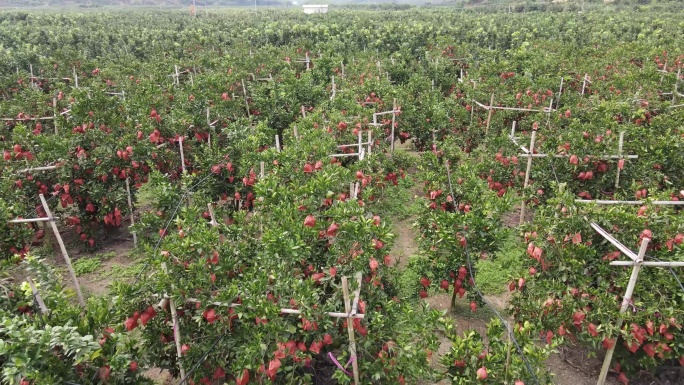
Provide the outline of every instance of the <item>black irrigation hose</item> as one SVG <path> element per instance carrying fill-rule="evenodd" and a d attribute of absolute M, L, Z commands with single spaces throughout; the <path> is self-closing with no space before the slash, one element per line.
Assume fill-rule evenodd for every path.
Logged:
<path fill-rule="evenodd" d="M 179 385 L 183 385 L 186 381 L 191 375 L 208 357 L 208 356 L 213 350 L 218 343 L 219 342 L 228 334 L 226 333 L 222 334 L 222 335 L 215 339 L 211 346 L 207 350 L 204 354 L 202 358 L 188 371 L 184 378 L 183 377 L 179 383 Z"/>
<path fill-rule="evenodd" d="M 507 331 L 517 350 L 524 362 L 527 370 L 533 378 L 535 384 L 539 385 L 539 381 L 523 351 L 513 333 L 510 329 L 505 319 L 500 314 L 484 297 L 477 286 L 468 249 L 468 243 L 464 233 L 463 237 L 466 239 L 465 252 L 467 259 L 469 273 L 473 287 L 478 295 L 487 307 L 490 308 L 499 319 Z M 450 193 L 453 199 L 454 195 L 451 180 L 451 174 L 448 163 L 446 165 Z"/>

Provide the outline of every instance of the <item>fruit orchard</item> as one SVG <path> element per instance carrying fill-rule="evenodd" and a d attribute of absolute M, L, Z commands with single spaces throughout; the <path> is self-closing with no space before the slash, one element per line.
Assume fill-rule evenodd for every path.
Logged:
<path fill-rule="evenodd" d="M 544 362 L 560 346 L 575 345 L 600 358 L 614 349 L 609 376 L 624 384 L 642 379 L 645 372 L 660 380 L 684 367 L 684 273 L 675 263 L 683 262 L 684 224 L 678 203 L 684 199 L 684 25 L 682 11 L 643 7 L 636 12 L 596 9 L 586 12 L 490 13 L 396 6 L 373 10 L 339 8 L 323 16 L 283 10 L 215 10 L 193 16 L 184 11 L 0 11 L 0 152 L 0 256 L 6 276 L 0 284 L 0 384 L 152 384 L 146 370 L 165 370 L 176 384 L 326 383 L 405 384 L 443 380 L 457 384 L 550 384 L 557 380 Z M 51 225 L 55 223 L 69 253 L 82 257 L 109 244 L 120 233 L 136 235 L 130 247 L 143 261 L 135 277 L 113 281 L 105 296 L 87 293 L 83 307 L 78 303 L 73 282 L 62 278 L 63 259 Z M 497 261 L 504 254 L 518 258 L 505 277 L 511 297 L 483 332 L 456 333 L 453 318 L 426 305 L 426 298 L 447 294 L 452 309 L 463 303 L 472 314 L 490 306 L 480 289 L 479 260 Z M 419 254 L 403 266 L 391 250 L 397 239 L 394 197 L 406 192 L 411 181 L 416 181 L 413 239 Z M 637 252 L 643 242 L 645 261 L 674 262 L 673 267 L 643 267 L 631 298 L 625 298 L 632 266 L 611 266 L 612 261 L 630 260 L 624 248 Z M 625 247 L 619 249 L 595 228 L 602 228 Z M 444 340 L 450 345 L 447 353 L 437 353 Z"/>

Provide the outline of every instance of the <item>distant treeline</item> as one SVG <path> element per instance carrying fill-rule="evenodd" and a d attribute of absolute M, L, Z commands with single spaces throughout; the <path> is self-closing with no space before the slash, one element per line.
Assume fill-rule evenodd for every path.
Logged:
<path fill-rule="evenodd" d="M 649 6 L 665 11 L 676 8 L 680 9 L 684 8 L 683 0 L 558 0 L 554 1 L 544 0 L 257 0 L 257 6 L 278 7 L 297 7 L 303 4 L 333 4 L 337 7 L 348 9 L 355 8 L 370 10 L 374 9 L 391 10 L 404 10 L 416 6 L 447 6 L 489 12 L 498 12 L 502 10 L 513 12 L 552 11 L 571 11 L 596 8 L 618 8 L 623 9 L 628 7 Z M 91 8 L 132 6 L 178 8 L 190 8 L 194 0 L 6 0 L 0 2 L 0 7 L 12 8 L 59 7 Z M 199 11 L 205 7 L 229 7 L 254 6 L 254 0 L 195 0 L 195 4 Z"/>

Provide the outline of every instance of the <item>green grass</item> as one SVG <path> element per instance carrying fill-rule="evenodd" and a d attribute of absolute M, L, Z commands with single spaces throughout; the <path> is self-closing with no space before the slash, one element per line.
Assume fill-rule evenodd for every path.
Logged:
<path fill-rule="evenodd" d="M 474 262 L 476 272 L 476 282 L 483 294 L 495 295 L 503 293 L 511 279 L 526 276 L 527 268 L 524 251 L 524 245 L 511 233 L 502 246 L 500 251 L 491 255 L 486 259 Z"/>
<path fill-rule="evenodd" d="M 400 179 L 397 186 L 391 186 L 384 191 L 382 196 L 378 202 L 373 206 L 373 211 L 382 217 L 392 218 L 395 220 L 404 220 L 417 215 L 420 211 L 423 202 L 421 198 L 416 199 L 413 194 L 412 190 L 415 183 L 412 175 L 407 175 L 405 179 Z"/>
<path fill-rule="evenodd" d="M 112 266 L 106 274 L 107 276 L 102 278 L 108 278 L 114 280 L 124 280 L 128 279 L 133 278 L 141 271 L 143 265 L 139 263 L 134 264 L 129 266 L 117 265 Z"/>
<path fill-rule="evenodd" d="M 92 273 L 101 267 L 102 263 L 100 259 L 96 258 L 89 258 L 83 257 L 85 258 L 81 258 L 73 263 L 73 268 L 76 275 L 79 276 L 86 274 Z"/>

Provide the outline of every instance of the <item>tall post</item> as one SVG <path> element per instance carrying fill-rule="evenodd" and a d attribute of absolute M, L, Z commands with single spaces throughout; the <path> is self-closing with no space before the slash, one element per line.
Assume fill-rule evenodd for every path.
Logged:
<path fill-rule="evenodd" d="M 584 96 L 585 92 L 586 85 L 587 81 L 587 75 L 585 72 L 585 74 L 582 87 L 581 95 Z"/>
<path fill-rule="evenodd" d="M 181 337 L 179 327 L 179 323 L 178 318 L 177 311 L 174 300 L 171 298 L 169 298 L 169 306 L 172 318 L 173 326 L 174 341 L 175 343 L 179 369 L 181 378 L 185 378 L 186 374 L 182 362 L 182 354 Z M 168 274 L 167 266 L 164 261 L 161 266 L 164 273 Z"/>
<path fill-rule="evenodd" d="M 79 88 L 78 77 L 75 67 L 72 67 L 73 74 L 74 78 L 75 87 L 78 89 Z"/>
<path fill-rule="evenodd" d="M 27 281 L 32 291 L 34 297 L 37 303 L 38 304 L 42 314 L 48 314 L 49 310 L 46 306 L 43 299 L 42 298 L 36 287 L 34 282 L 31 277 L 27 277 Z"/>
<path fill-rule="evenodd" d="M 181 161 L 182 171 L 184 175 L 186 172 L 185 161 L 183 145 L 183 138 L 181 135 L 178 140 L 179 144 Z"/>
<path fill-rule="evenodd" d="M 263 179 L 265 175 L 265 162 L 261 161 L 260 164 L 260 179 Z"/>
<path fill-rule="evenodd" d="M 58 127 L 57 122 L 59 114 L 58 115 L 57 104 L 57 100 L 54 96 L 53 99 L 53 113 L 54 119 L 53 117 L 54 131 L 56 136 L 58 133 Z"/>
<path fill-rule="evenodd" d="M 62 238 L 55 222 L 55 219 L 42 193 L 39 196 L 44 210 L 48 218 L 55 237 L 60 247 L 61 251 L 74 285 L 80 306 L 84 307 L 85 303 L 78 280 L 72 265 L 71 260 L 66 249 Z"/>
<path fill-rule="evenodd" d="M 556 102 L 557 108 L 559 105 L 560 99 L 562 94 L 564 82 L 564 78 L 562 77 L 561 76 L 561 80 L 560 84 L 557 98 Z"/>
<path fill-rule="evenodd" d="M 345 306 L 345 311 L 347 314 L 347 327 L 349 339 L 349 348 L 355 385 L 357 385 L 360 383 L 359 376 L 359 372 L 357 358 L 356 346 L 353 323 L 351 302 L 349 294 L 349 290 L 347 277 L 343 275 L 342 280 L 343 295 Z"/>
<path fill-rule="evenodd" d="M 248 117 L 250 117 L 250 113 L 248 99 L 247 93 L 244 81 L 244 79 L 241 80 L 241 81 L 246 108 Z"/>
<path fill-rule="evenodd" d="M 630 304 L 633 293 L 642 265 L 646 250 L 650 241 L 650 238 L 644 238 L 642 241 L 636 262 L 633 266 L 632 272 L 628 284 L 619 312 L 620 314 L 624 314 L 627 310 Z M 604 385 L 612 359 L 615 347 L 614 346 L 607 350 L 602 367 L 598 380 L 597 385 Z M 618 317 L 616 329 L 621 330 L 623 319 Z"/>
<path fill-rule="evenodd" d="M 277 133 L 275 136 L 275 140 L 277 152 L 281 152 L 281 146 L 279 136 Z"/>
<path fill-rule="evenodd" d="M 134 218 L 134 211 L 132 203 L 132 199 L 131 195 L 129 178 L 126 178 L 126 183 L 127 197 L 130 214 L 130 218 L 131 226 L 135 225 Z M 134 246 L 137 247 L 137 236 L 136 232 L 132 232 L 134 242 Z"/>
<path fill-rule="evenodd" d="M 396 109 L 397 107 L 396 102 L 396 98 L 394 98 L 393 103 L 392 120 L 391 125 L 392 123 L 391 132 L 391 153 L 395 152 L 394 151 L 395 143 L 395 133 L 396 113 Z"/>
<path fill-rule="evenodd" d="M 488 115 L 485 132 L 485 135 L 487 135 L 491 122 L 491 120 L 493 112 L 494 97 L 494 93 L 491 94 Z"/>
<path fill-rule="evenodd" d="M 624 135 L 624 131 L 619 133 L 618 153 L 618 157 L 619 157 L 618 161 L 619 163 L 621 159 L 622 160 L 623 147 Z M 620 167 L 618 165 L 617 170 L 615 186 L 616 190 L 619 186 L 619 183 L 621 171 Z"/>
<path fill-rule="evenodd" d="M 681 75 L 681 67 L 680 67 L 677 72 L 675 80 L 675 84 L 673 92 L 672 104 L 674 105 L 678 96 L 678 87 L 679 79 Z"/>
<path fill-rule="evenodd" d="M 537 131 L 533 131 L 532 134 L 530 144 L 529 152 L 527 161 L 527 165 L 524 183 L 523 189 L 527 188 L 529 183 L 531 169 L 534 151 L 534 146 L 535 144 Z M 524 198 L 521 203 L 521 207 L 519 224 L 521 225 L 524 223 L 525 215 L 526 204 Z"/>
<path fill-rule="evenodd" d="M 358 146 L 358 151 L 360 157 L 362 150 L 362 132 L 359 130 L 357 134 Z"/>
<path fill-rule="evenodd" d="M 367 149 L 367 154 L 370 156 L 372 152 L 372 132 L 369 128 L 369 130 L 367 133 L 367 141 L 368 141 L 367 145 L 368 151 Z"/>

